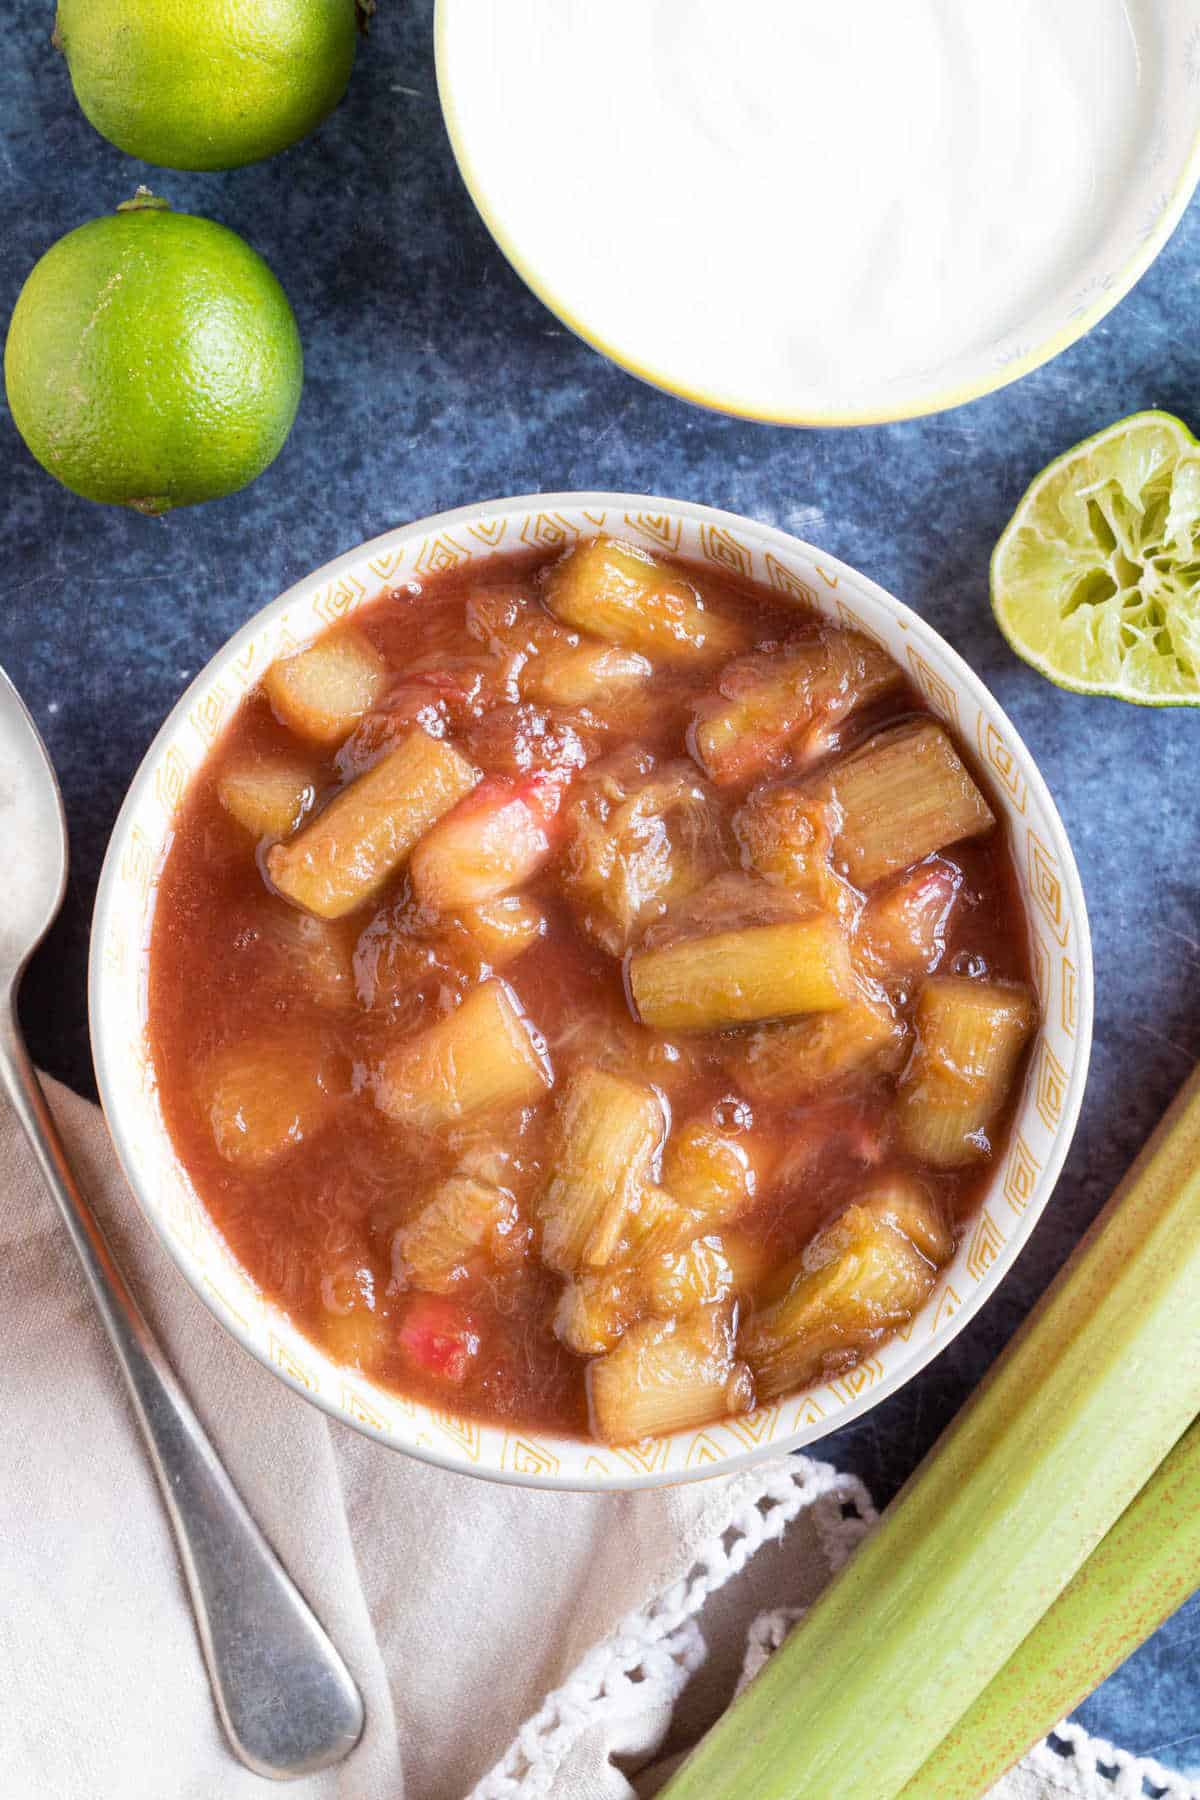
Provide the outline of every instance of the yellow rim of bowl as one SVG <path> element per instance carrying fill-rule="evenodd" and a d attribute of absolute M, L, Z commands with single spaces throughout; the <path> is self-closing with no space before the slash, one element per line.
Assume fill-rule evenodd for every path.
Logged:
<path fill-rule="evenodd" d="M 878 425 L 927 416 L 975 400 L 1023 377 L 1077 342 L 1123 299 L 1155 260 L 1176 227 L 1200 178 L 1200 123 L 1196 129 L 1178 181 L 1154 223 L 1122 269 L 1098 299 L 1046 340 L 991 374 L 903 407 L 874 411 L 800 415 L 763 410 L 735 397 L 690 389 L 612 345 L 582 321 L 552 290 L 530 265 L 485 202 L 483 186 L 467 156 L 450 81 L 445 22 L 454 0 L 436 0 L 434 32 L 436 77 L 443 116 L 456 163 L 472 201 L 503 255 L 532 292 L 578 337 L 618 366 L 650 385 L 703 408 L 760 423 L 814 428 Z"/>

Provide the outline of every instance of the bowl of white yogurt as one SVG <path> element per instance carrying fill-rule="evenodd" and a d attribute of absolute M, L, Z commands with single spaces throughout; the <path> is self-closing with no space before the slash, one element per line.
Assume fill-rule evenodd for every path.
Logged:
<path fill-rule="evenodd" d="M 701 405 L 768 422 L 816 425 L 872 423 L 924 414 L 970 400 L 1023 374 L 1078 339 L 1130 289 L 1171 234 L 1200 175 L 1200 7 L 1195 0 L 686 0 L 505 0 L 437 0 L 438 83 L 452 146 L 472 197 L 509 262 L 568 327 L 633 374 Z"/>

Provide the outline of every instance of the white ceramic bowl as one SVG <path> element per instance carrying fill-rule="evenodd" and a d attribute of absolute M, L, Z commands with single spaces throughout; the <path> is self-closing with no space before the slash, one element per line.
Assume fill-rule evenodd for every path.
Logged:
<path fill-rule="evenodd" d="M 1134 285 L 1172 233 L 1200 175 L 1200 25 L 1194 0 L 1006 0 L 1003 6 L 907 6 L 884 0 L 619 0 L 437 1 L 437 80 L 448 131 L 463 179 L 490 232 L 516 271 L 567 327 L 634 375 L 703 406 L 782 425 L 850 425 L 910 417 L 957 405 L 1020 377 L 1082 336 Z"/>
<path fill-rule="evenodd" d="M 90 993 L 93 1052 L 104 1108 L 122 1163 L 142 1209 L 196 1293 L 242 1345 L 299 1393 L 378 1441 L 447 1468 L 520 1484 L 570 1488 L 631 1488 L 726 1472 L 766 1455 L 809 1443 L 858 1416 L 897 1389 L 949 1342 L 1003 1280 L 1051 1194 L 1075 1126 L 1084 1087 L 1092 1027 L 1092 974 L 1087 916 L 1073 855 L 1050 795 L 1012 725 L 965 663 L 921 618 L 850 567 L 782 532 L 701 505 L 626 495 L 578 493 L 520 498 L 446 513 L 386 534 L 336 559 L 271 603 L 230 640 L 185 692 L 152 744 L 119 814 L 101 876 L 92 935 Z M 900 663 L 938 715 L 954 727 L 986 768 L 1013 842 L 1028 917 L 1042 1020 L 1008 1148 L 958 1254 L 909 1328 L 847 1374 L 749 1415 L 622 1449 L 479 1423 L 398 1396 L 331 1362 L 267 1301 L 227 1250 L 176 1155 L 161 1115 L 146 1033 L 148 956 L 157 880 L 187 787 L 242 698 L 275 659 L 349 614 L 388 585 L 473 566 L 526 547 L 551 552 L 600 529 L 764 582 L 781 595 L 876 637 Z"/>

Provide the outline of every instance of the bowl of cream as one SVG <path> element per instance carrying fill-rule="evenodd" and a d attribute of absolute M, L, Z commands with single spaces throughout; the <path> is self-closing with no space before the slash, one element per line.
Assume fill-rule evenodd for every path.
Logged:
<path fill-rule="evenodd" d="M 1078 339 L 1130 289 L 1171 234 L 1200 175 L 1200 13 L 1186 0 L 760 0 L 554 0 L 506 0 L 502 7 L 438 0 L 436 29 L 439 90 L 455 157 L 477 207 L 512 266 L 569 328 L 633 374 L 701 405 L 768 422 L 816 425 L 871 423 L 929 413 L 972 399 L 1023 374 Z"/>

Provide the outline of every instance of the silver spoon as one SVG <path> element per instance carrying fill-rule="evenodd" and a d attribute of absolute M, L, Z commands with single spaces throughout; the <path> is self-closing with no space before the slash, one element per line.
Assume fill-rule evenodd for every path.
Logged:
<path fill-rule="evenodd" d="M 177 1544 L 219 1715 L 235 1754 L 258 1775 L 286 1781 L 344 1759 L 360 1738 L 365 1717 L 361 1697 L 341 1658 L 254 1523 L 212 1448 L 115 1263 L 99 1224 L 76 1183 L 21 1035 L 15 1003 L 24 968 L 59 910 L 65 889 L 68 853 L 66 825 L 58 782 L 37 729 L 9 678 L 0 668 L 0 839 L 6 846 L 5 904 L 0 911 L 0 1084 L 10 1100 L 56 1201 L 123 1370 Z"/>

